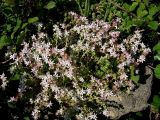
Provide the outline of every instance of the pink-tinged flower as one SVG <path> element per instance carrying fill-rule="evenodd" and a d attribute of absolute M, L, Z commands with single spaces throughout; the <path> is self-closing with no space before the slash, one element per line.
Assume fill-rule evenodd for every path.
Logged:
<path fill-rule="evenodd" d="M 109 32 L 109 35 L 113 38 L 117 38 L 119 36 L 120 32 L 118 31 L 112 31 L 114 32 Z"/>
<path fill-rule="evenodd" d="M 149 54 L 151 51 L 151 49 L 150 48 L 146 48 L 144 49 L 142 54 L 145 55 Z"/>
<path fill-rule="evenodd" d="M 120 75 L 120 80 L 125 80 L 129 77 L 125 74 L 127 73 L 124 73 Z"/>
<path fill-rule="evenodd" d="M 119 64 L 118 67 L 120 69 L 124 69 L 124 66 L 126 66 L 126 62 L 123 62 Z"/>
<path fill-rule="evenodd" d="M 146 45 L 144 43 L 140 43 L 141 48 L 144 49 L 146 48 Z"/>
<path fill-rule="evenodd" d="M 121 80 L 117 79 L 119 80 L 113 82 L 114 84 L 114 85 L 115 88 L 119 88 L 124 85 L 123 80 L 125 79 L 119 79 Z"/>
<path fill-rule="evenodd" d="M 14 97 L 9 97 L 11 98 L 7 101 L 10 102 L 14 102 L 18 100 L 13 96 Z"/>
<path fill-rule="evenodd" d="M 15 54 L 10 55 L 10 59 L 16 60 L 14 59 L 17 57 L 17 53 L 13 53 Z"/>
<path fill-rule="evenodd" d="M 68 71 L 67 69 L 64 73 L 65 76 L 71 79 L 73 78 L 73 71 L 72 66 L 71 69 L 70 67 Z"/>
<path fill-rule="evenodd" d="M 145 56 L 144 55 L 140 55 L 139 60 L 138 58 L 137 62 L 142 63 L 145 61 Z"/>
<path fill-rule="evenodd" d="M 111 27 L 111 25 L 109 24 L 105 24 L 103 27 L 103 28 L 105 31 L 106 33 Z"/>
<path fill-rule="evenodd" d="M 46 37 L 47 35 L 45 33 L 41 32 L 39 33 L 38 34 L 38 39 L 42 39 Z"/>
<path fill-rule="evenodd" d="M 118 46 L 122 52 L 126 51 L 126 49 L 124 45 L 122 44 L 121 44 Z"/>

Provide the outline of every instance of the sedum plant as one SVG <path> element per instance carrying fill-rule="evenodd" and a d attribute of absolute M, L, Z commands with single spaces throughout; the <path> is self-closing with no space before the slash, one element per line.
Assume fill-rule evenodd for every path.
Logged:
<path fill-rule="evenodd" d="M 7 79 L 3 73 L 0 79 L 6 83 L 5 86 L 7 85 L 6 79 L 15 80 L 19 80 L 19 87 L 17 88 L 18 96 L 10 96 L 9 103 L 16 102 L 23 100 L 32 105 L 32 107 L 26 107 L 26 111 L 29 111 L 34 119 L 36 120 L 43 116 L 40 114 L 47 108 L 57 109 L 54 108 L 55 104 L 59 104 L 59 107 L 55 114 L 59 119 L 61 116 L 66 119 L 70 119 L 74 117 L 79 120 L 83 119 L 87 120 L 96 119 L 98 114 L 102 114 L 108 118 L 107 107 L 109 106 L 106 101 L 108 96 L 115 96 L 118 91 L 121 91 L 129 93 L 135 89 L 136 83 L 133 78 L 134 78 L 133 69 L 137 68 L 140 64 L 145 62 L 146 57 L 151 50 L 141 41 L 142 35 L 140 30 L 136 30 L 133 34 L 125 38 L 121 38 L 118 26 L 120 22 L 120 19 L 115 19 L 110 24 L 101 20 L 90 21 L 85 17 L 79 15 L 73 12 L 69 12 L 64 22 L 53 25 L 53 38 L 49 37 L 47 33 L 39 31 L 36 35 L 32 35 L 29 42 L 23 42 L 21 51 L 17 53 L 9 49 L 6 54 L 6 58 L 10 58 L 12 60 L 10 70 L 9 70 L 12 76 Z M 45 118 L 48 118 L 50 114 L 54 114 L 55 113 L 49 112 L 45 113 Z M 5 90 L 4 83 L 2 86 Z"/>

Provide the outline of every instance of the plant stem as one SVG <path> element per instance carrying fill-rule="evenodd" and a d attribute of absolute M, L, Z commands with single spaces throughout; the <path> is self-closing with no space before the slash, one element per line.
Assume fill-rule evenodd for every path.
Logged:
<path fill-rule="evenodd" d="M 78 5 L 80 11 L 83 16 L 83 11 L 80 5 L 80 1 L 79 0 L 75 0 Z"/>
<path fill-rule="evenodd" d="M 1 62 L 0 63 L 0 64 L 4 64 L 10 61 L 12 59 L 8 59 L 8 60 Z"/>
<path fill-rule="evenodd" d="M 90 4 L 90 0 L 86 0 L 85 3 L 85 16 L 88 17 L 89 15 Z"/>

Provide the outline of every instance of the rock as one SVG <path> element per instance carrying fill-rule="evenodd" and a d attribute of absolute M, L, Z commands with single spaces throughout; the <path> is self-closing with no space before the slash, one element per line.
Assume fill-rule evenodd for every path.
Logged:
<path fill-rule="evenodd" d="M 129 94 L 128 93 L 120 92 L 119 92 L 114 96 L 109 97 L 108 100 L 113 104 L 109 107 L 107 107 L 108 112 L 108 116 L 112 119 L 118 119 L 122 116 L 130 112 L 137 112 L 143 110 L 147 107 L 148 107 L 148 103 L 147 102 L 151 94 L 151 90 L 152 84 L 153 74 L 151 69 L 147 67 L 146 68 L 146 75 L 151 75 L 147 79 L 145 84 L 140 84 L 138 88 L 134 91 Z"/>

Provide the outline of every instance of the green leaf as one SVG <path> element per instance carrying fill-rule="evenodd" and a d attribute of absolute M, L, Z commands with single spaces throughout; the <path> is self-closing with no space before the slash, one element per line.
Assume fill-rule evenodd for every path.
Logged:
<path fill-rule="evenodd" d="M 11 32 L 12 27 L 11 24 L 7 24 L 7 31 L 10 32 Z"/>
<path fill-rule="evenodd" d="M 3 12 L 3 13 L 7 18 L 10 17 L 11 14 L 12 16 L 13 12 L 12 8 L 8 6 L 9 7 L 5 7 L 2 12 Z"/>
<path fill-rule="evenodd" d="M 4 35 L 0 37 L 0 49 L 1 49 L 5 46 L 9 45 L 11 42 L 9 38 L 5 35 Z"/>
<path fill-rule="evenodd" d="M 147 11 L 144 3 L 140 3 L 138 8 L 137 11 L 137 17 L 141 18 L 147 15 L 148 13 L 148 11 Z"/>
<path fill-rule="evenodd" d="M 22 21 L 19 19 L 17 19 L 17 23 L 13 30 L 13 33 L 11 35 L 11 39 L 15 38 L 14 37 L 14 35 L 18 30 L 19 29 L 20 29 Z"/>
<path fill-rule="evenodd" d="M 154 60 L 156 60 L 160 61 L 160 54 L 156 54 L 154 57 Z"/>
<path fill-rule="evenodd" d="M 14 74 L 13 76 L 11 76 L 10 80 L 20 80 L 21 75 L 18 73 Z"/>
<path fill-rule="evenodd" d="M 153 47 L 153 51 L 159 53 L 160 53 L 160 42 L 159 42 Z"/>
<path fill-rule="evenodd" d="M 147 7 L 149 3 L 149 0 L 143 0 L 143 2 L 144 2 Z"/>
<path fill-rule="evenodd" d="M 137 10 L 137 15 L 140 19 L 141 18 L 147 15 L 148 13 L 148 11 L 146 10 Z"/>
<path fill-rule="evenodd" d="M 143 115 L 142 112 L 136 112 L 136 115 L 140 117 L 144 116 Z"/>
<path fill-rule="evenodd" d="M 133 25 L 134 26 L 141 26 L 145 21 L 142 19 L 138 19 L 134 18 L 132 19 Z"/>
<path fill-rule="evenodd" d="M 148 14 L 150 15 L 147 15 L 146 19 L 150 21 L 152 21 L 154 19 L 152 15 Z"/>
<path fill-rule="evenodd" d="M 32 17 L 34 18 L 29 18 L 28 21 L 28 23 L 34 23 L 38 21 L 40 19 L 37 17 Z"/>
<path fill-rule="evenodd" d="M 54 8 L 55 6 L 56 8 L 56 3 L 54 1 L 50 1 L 47 3 L 48 4 L 44 6 L 44 8 L 49 10 Z"/>
<path fill-rule="evenodd" d="M 149 15 L 153 16 L 154 15 L 159 11 L 160 11 L 159 6 L 158 8 L 155 4 L 151 4 L 149 7 Z"/>
<path fill-rule="evenodd" d="M 5 2 L 6 3 L 11 6 L 15 6 L 15 0 L 4 0 Z"/>
<path fill-rule="evenodd" d="M 145 10 L 146 8 L 145 4 L 142 2 L 139 4 L 139 9 L 141 10 Z"/>
<path fill-rule="evenodd" d="M 16 105 L 12 103 L 8 103 L 10 102 L 7 103 L 9 108 L 16 108 Z"/>
<path fill-rule="evenodd" d="M 131 6 L 129 8 L 130 13 L 131 12 L 135 10 L 135 9 L 138 5 L 138 2 L 133 2 Z"/>
<path fill-rule="evenodd" d="M 19 19 L 17 19 L 17 23 L 14 29 L 13 30 L 15 33 L 21 26 L 22 21 Z"/>
<path fill-rule="evenodd" d="M 134 74 L 135 68 L 132 64 L 130 67 L 131 73 L 131 78 L 129 78 L 137 84 L 139 82 L 140 76 L 138 75 L 135 76 Z"/>
<path fill-rule="evenodd" d="M 27 23 L 23 23 L 22 25 L 22 29 L 23 29 L 29 24 Z"/>
<path fill-rule="evenodd" d="M 148 27 L 149 27 L 154 30 L 156 31 L 158 29 L 159 23 L 156 21 L 151 21 L 150 23 L 149 21 Z"/>
<path fill-rule="evenodd" d="M 142 1 L 140 0 L 135 0 L 135 1 L 140 3 Z"/>
<path fill-rule="evenodd" d="M 160 97 L 158 95 L 154 95 L 153 100 L 153 102 L 151 103 L 155 108 L 160 109 Z"/>
<path fill-rule="evenodd" d="M 124 3 L 123 6 L 127 11 L 130 11 L 130 5 L 126 3 Z"/>
<path fill-rule="evenodd" d="M 136 83 L 140 82 L 139 81 L 140 76 L 138 75 L 136 76 L 132 75 L 131 78 L 131 80 L 135 82 Z"/>
<path fill-rule="evenodd" d="M 26 33 L 28 30 L 26 28 L 24 32 L 23 30 L 17 38 L 16 45 L 20 45 L 25 37 Z"/>
<path fill-rule="evenodd" d="M 126 28 L 130 29 L 133 25 L 133 24 L 132 20 L 127 20 L 125 21 L 126 25 Z"/>
<path fill-rule="evenodd" d="M 28 117 L 24 117 L 24 120 L 30 120 L 30 118 Z"/>
<path fill-rule="evenodd" d="M 160 79 L 160 64 L 158 64 L 154 70 L 155 76 L 156 78 Z"/>

